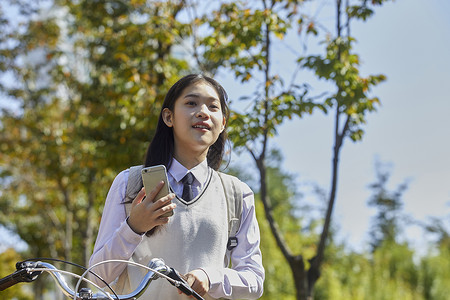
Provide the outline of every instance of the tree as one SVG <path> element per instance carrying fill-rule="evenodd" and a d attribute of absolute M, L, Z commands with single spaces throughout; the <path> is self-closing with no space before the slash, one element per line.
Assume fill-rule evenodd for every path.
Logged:
<path fill-rule="evenodd" d="M 393 191 L 388 191 L 386 186 L 390 177 L 390 171 L 382 169 L 384 167 L 380 162 L 376 162 L 376 181 L 369 186 L 373 191 L 373 195 L 368 202 L 369 206 L 374 206 L 377 210 L 377 215 L 372 219 L 371 242 L 372 251 L 374 251 L 384 243 L 394 243 L 399 242 L 398 239 L 400 232 L 402 218 L 401 211 L 403 204 L 401 198 L 408 186 L 407 182 L 401 184 Z"/>
<path fill-rule="evenodd" d="M 432 251 L 426 256 L 422 258 L 420 263 L 419 286 L 423 299 L 446 299 L 450 291 L 450 252 L 448 247 L 443 246 L 439 246 L 436 251 Z"/>
<path fill-rule="evenodd" d="M 372 224 L 370 232 L 371 260 L 371 281 L 370 290 L 376 299 L 382 299 L 393 296 L 399 297 L 404 294 L 411 298 L 421 295 L 418 288 L 419 284 L 419 269 L 414 261 L 414 252 L 405 240 L 401 241 L 402 233 L 402 229 L 407 223 L 405 222 L 406 218 L 402 212 L 403 203 L 402 198 L 404 193 L 408 187 L 407 181 L 399 185 L 392 191 L 388 190 L 387 185 L 390 178 L 390 172 L 389 165 L 377 161 L 375 166 L 376 176 L 376 181 L 368 186 L 373 193 L 368 202 L 369 206 L 375 207 L 377 211 L 375 216 L 372 219 Z M 384 289 L 380 288 L 384 285 Z"/>
<path fill-rule="evenodd" d="M 271 201 L 274 217 L 278 222 L 279 229 L 283 232 L 286 242 L 293 251 L 304 254 L 305 256 L 312 255 L 315 250 L 314 241 L 317 241 L 317 228 L 321 221 L 303 216 L 310 212 L 309 208 L 299 207 L 301 195 L 298 194 L 294 175 L 287 173 L 281 169 L 283 159 L 280 150 L 276 149 L 272 149 L 268 154 L 267 161 L 267 188 Z M 269 222 L 264 216 L 264 206 L 262 201 L 257 201 L 256 205 L 257 215 L 260 227 L 261 235 L 261 250 L 263 254 L 263 262 L 266 268 L 266 276 L 263 299 L 272 299 L 276 298 L 285 299 L 296 299 L 296 295 L 295 284 L 292 280 L 292 271 L 279 248 L 271 231 Z M 253 190 L 257 191 L 256 199 L 260 200 L 261 194 L 258 186 Z"/>
<path fill-rule="evenodd" d="M 432 218 L 425 228 L 428 232 L 438 236 L 434 246 L 425 257 L 422 257 L 420 264 L 420 285 L 424 299 L 445 299 L 450 292 L 450 233 L 444 219 Z"/>
<path fill-rule="evenodd" d="M 437 241 L 436 243 L 438 247 L 442 247 L 445 248 L 450 249 L 450 231 L 446 225 L 446 224 L 445 220 L 441 219 L 434 217 L 436 218 L 431 218 L 428 224 L 424 225 L 425 230 L 430 233 L 437 235 Z M 448 218 L 447 220 L 447 225 L 448 223 Z"/>
<path fill-rule="evenodd" d="M 45 10 L 43 2 L 25 1 L 11 1 L 9 5 L 22 13 L 17 19 L 8 18 L 2 10 L 0 17 L 2 26 L 8 30 L 2 31 L 0 49 L 0 72 L 15 79 L 9 82 L 1 81 L 1 90 L 17 110 L 5 108 L 1 116 L 1 152 L 0 156 L 1 168 L 0 223 L 19 235 L 29 246 L 30 256 L 49 256 L 87 264 L 92 248 L 101 210 L 107 190 L 118 171 L 142 162 L 147 143 L 151 138 L 165 91 L 181 75 L 186 72 L 187 64 L 183 59 L 173 56 L 171 49 L 185 33 L 185 26 L 175 19 L 183 7 L 182 2 L 108 1 L 61 1 L 50 2 L 51 10 Z M 37 299 L 42 295 L 42 291 L 36 291 Z"/>
<path fill-rule="evenodd" d="M 259 83 L 251 99 L 250 109 L 243 113 L 236 113 L 230 122 L 232 140 L 235 147 L 243 149 L 253 158 L 259 175 L 259 188 L 266 217 L 277 244 L 291 268 L 298 299 L 312 298 L 314 285 L 319 277 L 329 231 L 336 194 L 340 151 L 345 137 L 350 137 L 354 142 L 362 139 L 366 113 L 374 111 L 379 100 L 369 95 L 371 88 L 385 79 L 383 75 L 363 77 L 358 73 L 359 57 L 351 51 L 353 39 L 350 35 L 350 19 L 365 19 L 373 13 L 371 6 L 379 4 L 385 1 L 361 1 L 351 7 L 347 1 L 345 14 L 343 1 L 336 1 L 336 36 L 327 40 L 325 56 L 300 57 L 297 61 L 298 67 L 313 70 L 317 77 L 332 82 L 337 90 L 315 97 L 310 96 L 306 85 L 298 84 L 295 75 L 289 81 L 284 79 L 278 74 L 272 74 L 272 49 L 275 38 L 283 39 L 288 30 L 296 23 L 304 25 L 302 33 L 319 34 L 312 18 L 308 18 L 298 12 L 303 1 L 260 1 L 259 7 L 247 6 L 243 3 L 234 2 L 222 4 L 220 8 L 202 19 L 213 31 L 203 38 L 196 36 L 195 40 L 203 51 L 195 56 L 201 69 L 216 72 L 219 67 L 229 70 L 244 84 L 253 80 Z M 292 251 L 274 215 L 273 201 L 268 190 L 266 158 L 269 149 L 269 139 L 277 133 L 277 128 L 286 120 L 312 112 L 316 107 L 325 112 L 334 110 L 335 122 L 332 179 L 328 201 L 328 207 L 321 236 L 317 246 L 317 252 L 310 258 Z M 347 29 L 347 36 L 343 34 L 343 29 Z M 346 20 L 342 26 L 341 19 Z M 284 82 L 292 82 L 288 86 Z"/>
<path fill-rule="evenodd" d="M 402 203 L 402 196 L 408 184 L 403 183 L 393 191 L 388 190 L 387 186 L 390 173 L 384 164 L 377 162 L 376 167 L 376 181 L 369 186 L 372 191 L 372 195 L 368 201 L 370 205 L 376 207 L 377 211 L 375 217 L 373 217 L 370 242 L 371 249 L 370 253 L 357 253 L 353 251 L 345 251 L 345 247 L 328 246 L 322 275 L 323 279 L 318 282 L 316 299 L 390 299 L 394 298 L 411 299 L 421 299 L 420 272 L 419 267 L 415 261 L 417 254 L 406 241 L 401 241 L 402 229 L 408 224 L 403 222 Z"/>
<path fill-rule="evenodd" d="M 117 171 L 139 162 L 155 124 L 162 97 L 169 86 L 190 67 L 184 59 L 172 54 L 174 47 L 182 45 L 191 36 L 194 43 L 193 54 L 199 69 L 213 73 L 220 69 L 231 72 L 244 84 L 256 82 L 255 92 L 247 97 L 252 101 L 249 110 L 237 113 L 230 120 L 231 136 L 235 146 L 251 155 L 258 171 L 258 186 L 268 224 L 276 243 L 291 269 L 298 300 L 311 297 L 323 260 L 336 193 L 339 156 L 344 137 L 361 140 L 366 113 L 375 109 L 379 99 L 369 96 L 371 88 L 384 79 L 383 75 L 363 77 L 358 72 L 358 56 L 352 53 L 352 37 L 342 35 L 343 28 L 350 29 L 350 19 L 366 18 L 374 12 L 370 8 L 385 1 L 362 1 L 342 12 L 343 3 L 337 1 L 337 33 L 326 41 L 327 48 L 324 56 L 300 56 L 294 63 L 298 69 L 312 69 L 317 76 L 333 83 L 333 91 L 311 97 L 306 84 L 299 84 L 295 73 L 290 80 L 273 73 L 273 46 L 299 23 L 301 34 L 320 34 L 313 19 L 298 12 L 304 1 L 286 0 L 261 0 L 259 6 L 236 2 L 224 2 L 219 8 L 189 22 L 180 21 L 185 1 L 86 1 L 55 0 L 50 11 L 42 12 L 40 2 L 16 1 L 24 15 L 22 24 L 15 28 L 5 16 L 0 16 L 3 26 L 13 29 L 1 32 L 0 72 L 12 74 L 15 84 L 0 83 L 2 90 L 20 108 L 16 111 L 4 111 L 1 117 L 1 141 L 2 185 L 0 222 L 19 234 L 30 246 L 31 251 L 42 251 L 42 255 L 57 256 L 84 263 L 88 259 L 106 190 Z M 313 113 L 317 108 L 324 112 L 335 111 L 335 143 L 329 206 L 317 252 L 303 251 L 290 243 L 293 226 L 284 223 L 276 210 L 281 207 L 272 193 L 269 180 L 271 169 L 267 162 L 270 150 L 270 138 L 276 134 L 280 125 L 287 120 Z M 308 239 L 306 248 L 312 249 L 316 246 Z"/>

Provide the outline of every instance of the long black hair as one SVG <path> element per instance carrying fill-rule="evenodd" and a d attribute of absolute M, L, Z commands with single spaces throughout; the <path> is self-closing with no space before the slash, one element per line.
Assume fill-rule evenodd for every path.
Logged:
<path fill-rule="evenodd" d="M 207 76 L 200 74 L 190 74 L 177 81 L 169 90 L 165 97 L 161 110 L 155 134 L 147 150 L 145 161 L 145 167 L 163 164 L 169 170 L 174 152 L 174 141 L 173 128 L 166 125 L 162 115 L 164 109 L 167 108 L 173 112 L 175 103 L 185 88 L 195 83 L 203 81 L 211 85 L 216 91 L 219 97 L 223 115 L 227 121 L 229 116 L 228 99 L 228 95 L 222 86 L 215 80 Z M 207 162 L 209 166 L 217 171 L 222 163 L 227 137 L 225 128 L 220 134 L 216 142 L 210 146 L 207 155 Z"/>

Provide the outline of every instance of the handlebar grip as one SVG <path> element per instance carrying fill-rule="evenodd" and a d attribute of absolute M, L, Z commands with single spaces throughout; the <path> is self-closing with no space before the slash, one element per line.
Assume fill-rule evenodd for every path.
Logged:
<path fill-rule="evenodd" d="M 0 279 L 0 292 L 18 283 L 23 282 L 31 282 L 37 279 L 42 272 L 43 271 L 31 271 L 27 268 L 33 268 L 38 266 L 39 262 L 19 262 L 15 265 L 17 270 L 13 273 L 5 277 Z"/>
<path fill-rule="evenodd" d="M 181 291 L 185 294 L 189 296 L 191 295 L 195 298 L 199 300 L 204 300 L 204 298 L 202 297 L 190 287 L 190 286 L 175 269 L 171 268 L 170 267 L 170 271 L 167 276 L 177 281 L 178 281 L 179 285 L 175 285 L 175 284 L 171 282 L 171 284 L 175 286 Z"/>
<path fill-rule="evenodd" d="M 27 270 L 25 269 L 21 269 L 23 270 L 19 270 L 5 277 L 0 279 L 0 291 L 2 291 L 18 283 L 26 281 L 24 280 L 24 276 L 27 274 Z"/>

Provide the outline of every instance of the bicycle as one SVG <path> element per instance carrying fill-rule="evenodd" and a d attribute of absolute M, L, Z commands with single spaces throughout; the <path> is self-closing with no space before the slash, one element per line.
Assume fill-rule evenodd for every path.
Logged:
<path fill-rule="evenodd" d="M 154 258 L 146 266 L 136 263 L 123 260 L 110 260 L 101 262 L 87 269 L 83 267 L 85 271 L 81 276 L 74 273 L 58 269 L 52 264 L 40 261 L 28 260 L 16 263 L 16 271 L 5 277 L 0 279 L 0 292 L 18 283 L 25 282 L 33 282 L 44 272 L 48 272 L 54 279 L 65 296 L 75 300 L 127 300 L 138 299 L 145 291 L 151 283 L 153 281 L 159 278 L 164 278 L 186 295 L 191 296 L 199 300 L 204 300 L 199 294 L 195 292 L 176 270 L 166 265 L 162 259 Z M 135 290 L 128 294 L 122 295 L 117 295 L 112 288 L 97 275 L 90 270 L 98 265 L 111 262 L 122 262 L 139 266 L 148 270 L 143 278 Z M 107 291 L 85 277 L 89 273 L 93 274 L 106 284 L 113 294 L 107 292 Z M 78 280 L 75 289 L 70 288 L 61 274 L 64 273 L 76 277 Z M 90 288 L 79 288 L 82 281 L 86 282 L 97 288 L 99 292 L 93 293 Z M 60 261 L 52 259 L 44 259 L 47 260 Z"/>

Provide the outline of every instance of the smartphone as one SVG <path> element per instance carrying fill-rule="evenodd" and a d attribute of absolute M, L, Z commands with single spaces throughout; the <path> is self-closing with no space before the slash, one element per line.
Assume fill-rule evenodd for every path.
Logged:
<path fill-rule="evenodd" d="M 144 167 L 141 172 L 143 184 L 147 195 L 149 193 L 157 186 L 158 182 L 164 181 L 164 185 L 154 199 L 155 201 L 169 194 L 169 181 L 168 181 L 166 169 L 164 165 L 156 165 L 158 166 Z M 167 217 L 173 215 L 173 210 L 172 210 L 161 216 Z"/>

